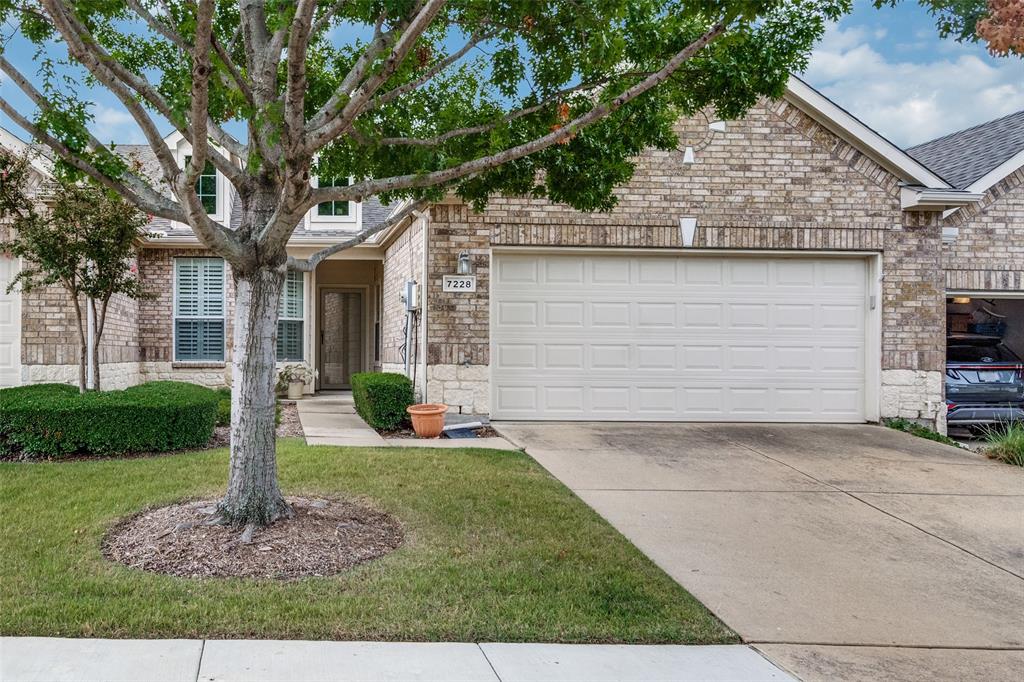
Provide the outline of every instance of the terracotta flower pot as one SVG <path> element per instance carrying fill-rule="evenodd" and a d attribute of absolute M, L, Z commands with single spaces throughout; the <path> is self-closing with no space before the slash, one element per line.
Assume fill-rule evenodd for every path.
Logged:
<path fill-rule="evenodd" d="M 414 431 L 419 438 L 437 438 L 441 434 L 444 424 L 444 415 L 448 408 L 448 405 L 427 403 L 425 404 L 418 404 L 407 407 L 407 411 L 411 416 Z"/>

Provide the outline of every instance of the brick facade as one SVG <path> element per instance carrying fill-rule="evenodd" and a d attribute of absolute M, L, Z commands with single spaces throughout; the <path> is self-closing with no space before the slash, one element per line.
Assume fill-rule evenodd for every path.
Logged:
<path fill-rule="evenodd" d="M 935 423 L 941 419 L 943 354 L 944 286 L 940 256 L 941 226 L 935 214 L 901 212 L 898 179 L 788 102 L 765 102 L 754 108 L 745 119 L 728 123 L 726 133 L 717 133 L 698 153 L 694 164 L 682 164 L 682 152 L 649 151 L 639 158 L 633 181 L 616 191 L 618 206 L 606 213 L 583 213 L 542 200 L 498 197 L 480 214 L 461 204 L 443 204 L 432 207 L 429 240 L 428 362 L 441 387 L 428 387 L 433 396 L 465 411 L 485 412 L 479 383 L 486 383 L 489 360 L 489 253 L 494 246 L 681 248 L 680 217 L 698 219 L 692 248 L 775 250 L 857 251 L 881 253 L 883 262 L 882 402 L 892 416 L 899 414 Z M 442 276 L 453 272 L 458 251 L 471 252 L 477 277 L 477 294 L 445 294 L 439 290 Z M 679 123 L 681 141 L 698 141 L 706 121 L 701 117 Z M 912 373 L 887 376 L 892 371 Z"/>
<path fill-rule="evenodd" d="M 943 260 L 946 288 L 953 291 L 968 290 L 1020 291 L 1024 296 L 1024 167 L 1011 174 L 987 190 L 980 204 L 962 209 L 950 217 L 945 224 L 959 228 L 955 240 L 943 246 Z"/>

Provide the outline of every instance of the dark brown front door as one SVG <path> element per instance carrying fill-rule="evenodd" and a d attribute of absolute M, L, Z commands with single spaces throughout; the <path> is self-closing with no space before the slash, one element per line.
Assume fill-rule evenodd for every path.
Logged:
<path fill-rule="evenodd" d="M 362 370 L 363 354 L 362 338 L 363 320 L 363 294 L 357 291 L 334 289 L 323 289 L 320 294 L 320 368 L 320 388 L 325 389 L 341 389 L 350 387 L 352 374 Z"/>

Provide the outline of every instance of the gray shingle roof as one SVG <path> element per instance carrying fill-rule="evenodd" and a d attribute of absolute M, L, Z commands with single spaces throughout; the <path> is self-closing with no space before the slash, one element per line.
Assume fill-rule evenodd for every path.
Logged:
<path fill-rule="evenodd" d="M 906 152 L 957 188 L 964 189 L 980 178 L 1024 149 L 1024 110 L 908 148 Z"/>

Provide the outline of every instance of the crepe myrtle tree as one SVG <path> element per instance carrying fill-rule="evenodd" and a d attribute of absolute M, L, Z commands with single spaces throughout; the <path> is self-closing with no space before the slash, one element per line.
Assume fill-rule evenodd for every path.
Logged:
<path fill-rule="evenodd" d="M 109 89 L 138 125 L 158 161 L 163 189 L 130 168 L 113 150 L 89 133 L 89 106 L 61 69 L 42 59 L 42 70 L 0 54 L 0 69 L 37 107 L 27 114 L 0 97 L 0 110 L 53 151 L 67 172 L 83 174 L 116 191 L 148 213 L 188 224 L 203 244 L 230 264 L 236 292 L 229 484 L 217 510 L 221 521 L 255 528 L 289 514 L 277 480 L 274 431 L 274 378 L 278 301 L 287 268 L 311 271 L 325 258 L 403 220 L 433 201 L 452 193 L 480 209 L 494 193 L 543 197 L 583 210 L 608 210 L 615 204 L 611 190 L 631 178 L 634 157 L 647 147 L 674 148 L 677 118 L 711 106 L 724 118 L 738 117 L 762 96 L 781 96 L 791 71 L 801 70 L 826 24 L 849 10 L 849 0 L 244 0 L 235 3 L 210 0 L 0 0 L 2 19 L 18 28 L 12 39 L 32 41 L 50 53 L 65 49 L 66 69 L 83 69 L 90 84 Z M 374 196 L 399 206 L 389 219 L 301 261 L 286 254 L 288 238 L 306 213 L 323 201 L 361 201 Z M 232 229 L 210 219 L 196 193 L 196 181 L 209 161 L 236 189 L 241 218 Z M 191 163 L 181 166 L 160 131 L 176 129 L 192 146 Z M 344 186 L 313 187 L 311 177 L 352 179 Z"/>
<path fill-rule="evenodd" d="M 0 193 L 0 218 L 6 218 L 12 229 L 8 241 L 0 241 L 0 250 L 22 259 L 24 265 L 7 287 L 7 292 L 17 289 L 24 293 L 55 285 L 63 288 L 75 313 L 79 346 L 79 389 L 82 394 L 87 390 L 87 373 L 91 370 L 94 390 L 99 390 L 101 385 L 99 352 L 110 303 L 114 295 L 136 300 L 148 297 L 139 280 L 134 262 L 137 243 L 145 234 L 146 216 L 111 190 L 89 183 L 64 182 L 57 183 L 45 201 L 46 207 L 37 207 L 24 191 L 17 207 L 8 206 L 8 197 L 19 194 L 11 188 Z M 91 339 L 87 340 L 84 305 L 90 307 L 95 325 Z M 27 168 L 24 162 L 5 163 L 11 155 L 0 153 L 0 164 L 6 168 Z M 27 174 L 22 174 L 23 182 L 27 182 Z M 91 343 L 91 355 L 86 343 Z"/>

